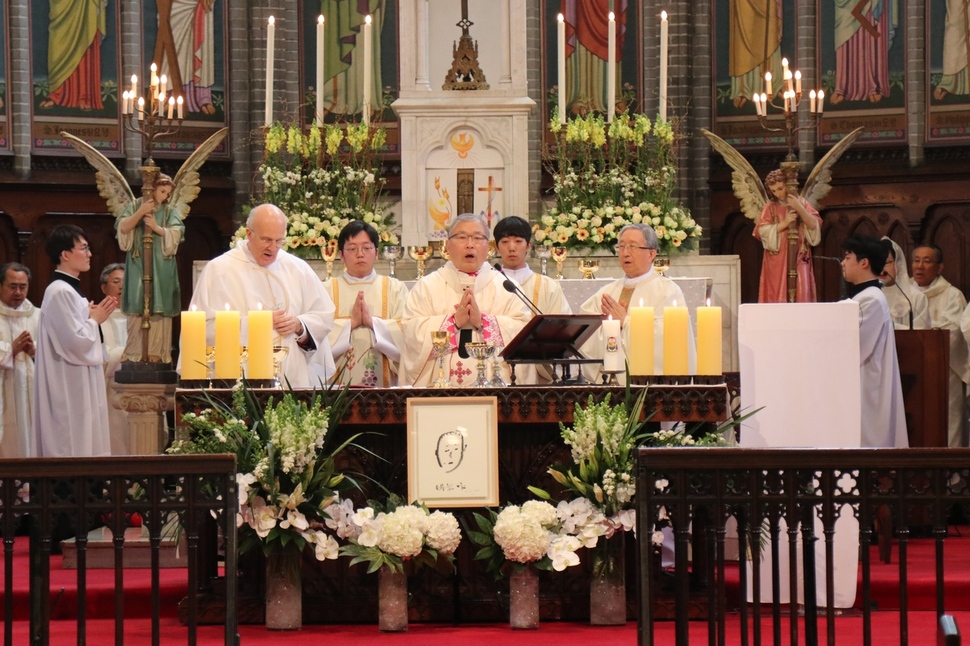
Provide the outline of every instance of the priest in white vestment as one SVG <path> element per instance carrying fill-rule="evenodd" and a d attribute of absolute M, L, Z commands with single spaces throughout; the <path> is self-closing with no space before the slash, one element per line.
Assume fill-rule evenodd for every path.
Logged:
<path fill-rule="evenodd" d="M 894 325 L 882 287 L 873 267 L 881 269 L 886 265 L 887 249 L 878 239 L 854 234 L 843 242 L 844 257 L 842 263 L 844 276 L 848 286 L 849 298 L 859 303 L 860 319 L 859 323 L 861 396 L 861 447 L 905 448 L 909 447 L 904 405 L 895 341 Z"/>
<path fill-rule="evenodd" d="M 942 276 L 943 268 L 942 250 L 934 245 L 922 245 L 913 250 L 912 263 L 913 277 L 918 287 L 928 299 L 931 320 L 935 328 L 950 330 L 950 360 L 948 408 L 948 446 L 953 447 L 967 447 L 966 383 L 970 383 L 970 360 L 967 342 L 961 331 L 961 317 L 967 305 L 966 299 L 960 290 L 951 284 Z"/>
<path fill-rule="evenodd" d="M 54 276 L 44 295 L 37 340 L 34 412 L 35 457 L 87 457 L 108 456 L 111 452 L 104 373 L 105 351 L 99 328 L 118 307 L 118 298 L 107 296 L 95 306 L 80 291 L 80 274 L 90 269 L 91 251 L 84 232 L 76 225 L 59 225 L 48 234 L 45 250 L 55 268 Z"/>
<path fill-rule="evenodd" d="M 522 328 L 531 316 L 528 307 L 515 295 L 505 290 L 503 284 L 506 278 L 486 263 L 490 231 L 483 217 L 472 214 L 458 215 L 449 227 L 446 249 L 450 259 L 444 266 L 420 280 L 409 294 L 402 320 L 405 342 L 399 384 L 420 387 L 429 386 L 437 376 L 437 365 L 432 346 L 432 332 L 443 331 L 448 335 L 444 358 L 444 376 L 454 388 L 468 386 L 477 378 L 477 360 L 469 356 L 464 358 L 464 343 L 469 341 L 494 343 L 496 355 Z M 517 384 L 535 383 L 535 370 L 530 366 L 516 367 Z M 503 380 L 509 383 L 510 375 L 507 364 L 501 363 L 500 373 Z M 491 379 L 494 362 L 489 362 L 487 376 Z"/>
<path fill-rule="evenodd" d="M 686 307 L 686 300 L 682 291 L 674 282 L 658 274 L 652 266 L 657 253 L 658 241 L 654 229 L 647 224 L 631 224 L 622 228 L 618 237 L 617 255 L 626 276 L 600 289 L 581 306 L 581 313 L 607 315 L 621 322 L 621 345 L 619 349 L 621 364 L 627 361 L 631 344 L 647 342 L 641 339 L 630 339 L 629 311 L 632 306 L 654 307 L 654 374 L 663 374 L 663 308 L 670 306 Z M 601 327 L 580 349 L 587 358 L 603 359 L 605 353 L 605 341 Z M 696 349 L 692 324 L 688 320 L 688 370 L 691 375 L 696 371 Z M 584 370 L 591 381 L 599 382 L 597 373 L 603 366 L 590 363 Z M 617 375 L 619 382 L 625 384 L 625 375 Z"/>
<path fill-rule="evenodd" d="M 0 459 L 10 459 L 32 457 L 33 449 L 31 420 L 32 416 L 36 342 L 40 312 L 27 298 L 30 276 L 29 268 L 19 263 L 8 263 L 0 267 Z"/>
<path fill-rule="evenodd" d="M 541 314 L 573 314 L 559 281 L 544 275 L 534 273 L 528 264 L 527 259 L 532 247 L 531 241 L 532 227 L 525 219 L 515 216 L 508 216 L 498 221 L 493 231 L 497 251 L 502 260 L 502 272 L 518 284 L 525 295 Z M 537 365 L 537 383 L 544 384 L 552 383 L 551 366 Z"/>
<path fill-rule="evenodd" d="M 334 304 L 316 273 L 305 261 L 287 253 L 280 248 L 286 243 L 286 216 L 276 205 L 265 204 L 252 208 L 247 221 L 247 237 L 228 252 L 207 263 L 200 275 L 192 296 L 191 306 L 206 312 L 207 344 L 214 345 L 215 312 L 227 308 L 241 312 L 242 327 L 240 341 L 245 346 L 248 336 L 246 313 L 260 308 L 273 310 L 274 345 L 284 348 L 281 379 L 294 388 L 318 388 L 334 376 L 334 367 L 328 337 L 334 322 Z"/>
<path fill-rule="evenodd" d="M 343 381 L 350 384 L 374 387 L 390 387 L 396 385 L 401 353 L 404 344 L 401 320 L 408 292 L 407 287 L 395 278 L 378 275 L 374 268 L 378 253 L 379 235 L 374 227 L 358 219 L 347 224 L 338 236 L 338 246 L 345 269 L 343 276 L 333 278 L 324 284 L 335 305 L 336 317 L 329 338 L 334 359 L 339 369 L 344 368 Z"/>
<path fill-rule="evenodd" d="M 111 450 L 112 455 L 129 455 L 129 423 L 128 412 L 119 406 L 120 394 L 114 389 L 115 375 L 121 364 L 127 341 L 130 318 L 120 308 L 111 313 L 107 321 L 100 325 L 107 357 L 105 365 L 106 396 L 108 404 Z M 103 269 L 100 278 L 101 290 L 104 296 L 113 296 L 121 300 L 121 293 L 124 282 L 125 265 L 121 263 L 111 263 Z"/>
<path fill-rule="evenodd" d="M 887 262 L 879 277 L 883 285 L 882 289 L 888 305 L 895 330 L 920 330 L 931 329 L 932 325 L 927 297 L 913 283 L 909 276 L 905 255 L 899 244 L 887 237 L 883 237 L 882 241 L 888 252 Z"/>

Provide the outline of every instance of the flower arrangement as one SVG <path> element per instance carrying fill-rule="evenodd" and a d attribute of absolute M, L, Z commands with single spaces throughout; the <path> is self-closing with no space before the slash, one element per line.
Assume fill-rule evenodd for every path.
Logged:
<path fill-rule="evenodd" d="M 354 510 L 352 500 L 335 501 L 326 509 L 329 519 L 326 524 L 349 543 L 340 548 L 340 554 L 352 556 L 351 565 L 363 562 L 369 563 L 368 573 L 376 572 L 383 566 L 394 572 L 403 572 L 405 567 L 416 570 L 425 565 L 441 569 L 453 569 L 454 553 L 461 540 L 461 529 L 453 514 L 440 511 L 430 512 L 424 505 L 407 504 L 398 496 L 391 494 L 386 506 L 374 501 L 368 501 L 368 506 Z"/>
<path fill-rule="evenodd" d="M 503 508 L 497 513 L 489 508 L 486 516 L 475 512 L 474 516 L 479 531 L 468 531 L 469 538 L 480 547 L 474 559 L 485 561 L 486 570 L 498 579 L 509 565 L 514 571 L 521 571 L 530 565 L 538 569 L 562 571 L 581 562 L 575 552 L 580 548 L 588 546 L 597 539 L 595 511 L 591 507 L 586 516 L 563 501 L 557 509 L 547 502 L 531 500 L 521 505 L 510 505 Z M 586 522 L 592 517 L 593 523 Z"/>
<path fill-rule="evenodd" d="M 555 205 L 547 211 L 533 227 L 534 243 L 546 246 L 563 246 L 570 249 L 601 249 L 613 251 L 619 231 L 628 224 L 643 223 L 651 225 L 657 232 L 660 253 L 695 249 L 703 230 L 673 197 L 675 175 L 674 154 L 675 133 L 672 124 L 659 118 L 652 122 L 647 116 L 624 111 L 607 124 L 602 115 L 591 112 L 568 119 L 565 125 L 561 125 L 556 111 L 550 122 L 550 129 L 556 140 L 554 152 L 547 164 L 554 179 Z"/>
<path fill-rule="evenodd" d="M 258 546 L 267 555 L 286 552 L 300 552 L 311 545 L 318 560 L 337 559 L 339 545 L 326 528 L 326 510 L 341 492 L 357 483 L 335 469 L 335 457 L 356 439 L 356 435 L 334 448 L 331 440 L 332 421 L 343 417 L 348 401 L 345 389 L 317 394 L 309 404 L 297 400 L 290 391 L 277 403 L 271 397 L 263 410 L 250 389 L 241 382 L 233 391 L 230 405 L 207 398 L 208 406 L 198 413 L 188 412 L 181 418 L 187 430 L 167 451 L 174 454 L 233 453 L 237 461 L 239 550 L 242 554 Z"/>
<path fill-rule="evenodd" d="M 253 195 L 251 205 L 268 202 L 276 205 L 287 214 L 288 221 L 286 245 L 289 251 L 306 257 L 321 258 L 321 249 L 337 237 L 343 226 L 357 218 L 377 228 L 382 244 L 399 245 L 398 235 L 392 231 L 394 224 L 393 213 L 384 211 L 379 199 L 384 183 L 377 154 L 386 141 L 386 130 L 361 124 L 344 126 L 332 124 L 321 129 L 314 123 L 305 135 L 298 125 L 285 126 L 277 121 L 268 131 L 265 143 L 265 159 L 257 171 L 262 183 L 262 191 Z M 241 227 L 235 234 L 237 240 L 245 237 L 245 227 Z"/>

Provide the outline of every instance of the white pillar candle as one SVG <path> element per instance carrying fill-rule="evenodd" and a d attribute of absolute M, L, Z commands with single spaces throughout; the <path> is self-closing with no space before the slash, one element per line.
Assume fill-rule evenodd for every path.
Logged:
<path fill-rule="evenodd" d="M 794 74 L 795 84 L 795 91 L 796 95 L 801 95 L 802 91 L 802 76 L 800 70 L 796 70 Z"/>
<path fill-rule="evenodd" d="M 370 121 L 371 90 L 372 76 L 371 64 L 372 36 L 372 17 L 367 15 L 364 22 L 363 55 L 363 124 L 370 126 Z"/>
<path fill-rule="evenodd" d="M 824 90 L 819 90 L 817 94 L 817 112 L 820 116 L 823 112 L 824 102 Z"/>
<path fill-rule="evenodd" d="M 274 74 L 275 26 L 275 18 L 270 15 L 268 22 L 266 52 L 265 98 L 265 112 L 264 123 L 267 127 L 271 126 L 273 118 L 273 96 Z"/>
<path fill-rule="evenodd" d="M 813 115 L 816 111 L 816 92 L 814 89 L 809 92 L 810 102 L 810 111 Z"/>
<path fill-rule="evenodd" d="M 177 97 L 176 105 L 177 103 L 177 115 L 179 120 L 183 120 L 183 110 L 184 100 L 181 95 Z"/>
<path fill-rule="evenodd" d="M 613 12 L 609 12 L 608 21 L 608 53 L 607 76 L 607 123 L 612 122 L 615 113 L 616 93 L 616 27 L 615 16 Z"/>
<path fill-rule="evenodd" d="M 772 75 L 770 71 L 767 71 L 764 76 L 765 79 L 764 94 L 767 94 L 769 97 L 773 95 L 772 86 Z"/>
<path fill-rule="evenodd" d="M 666 120 L 667 96 L 667 70 L 668 48 L 668 29 L 669 25 L 666 11 L 661 11 L 661 17 L 660 50 L 660 70 L 659 93 L 659 107 L 658 112 L 659 116 L 662 120 Z"/>
<path fill-rule="evenodd" d="M 138 97 L 138 121 L 143 121 L 145 114 L 144 115 L 145 104 L 144 97 Z"/>
<path fill-rule="evenodd" d="M 607 320 L 602 322 L 604 345 L 604 365 L 603 370 L 607 372 L 623 370 L 622 354 L 620 351 L 621 340 L 620 333 L 620 321 L 614 319 L 610 316 Z"/>
<path fill-rule="evenodd" d="M 559 12 L 557 20 L 557 79 L 559 87 L 558 90 L 558 101 L 559 121 L 561 125 L 565 125 L 566 121 L 566 63 L 565 50 L 566 44 L 564 15 Z"/>
<path fill-rule="evenodd" d="M 316 35 L 317 36 L 316 49 L 316 124 L 322 127 L 324 114 L 323 102 L 324 66 L 324 15 L 318 16 Z"/>
<path fill-rule="evenodd" d="M 175 102 L 175 97 L 169 97 L 168 102 L 167 118 L 170 120 L 173 119 L 174 110 Z"/>

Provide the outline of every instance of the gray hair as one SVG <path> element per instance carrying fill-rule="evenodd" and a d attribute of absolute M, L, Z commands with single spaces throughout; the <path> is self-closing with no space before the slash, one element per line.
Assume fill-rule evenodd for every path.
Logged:
<path fill-rule="evenodd" d="M 125 265 L 122 263 L 112 263 L 104 267 L 100 275 L 100 284 L 103 285 L 107 284 L 108 279 L 111 273 L 118 270 L 125 271 Z"/>
<path fill-rule="evenodd" d="M 31 273 L 28 267 L 18 262 L 10 262 L 0 266 L 0 285 L 4 284 L 6 280 L 8 272 L 12 270 L 17 273 L 21 272 L 25 273 L 29 281 L 31 278 Z"/>
<path fill-rule="evenodd" d="M 617 234 L 617 240 L 626 230 L 633 230 L 640 231 L 644 239 L 645 245 L 649 249 L 658 250 L 658 240 L 655 230 L 649 225 L 641 223 L 636 223 L 623 226 Z"/>
<path fill-rule="evenodd" d="M 457 216 L 449 225 L 447 229 L 447 236 L 450 238 L 457 225 L 464 222 L 475 222 L 480 224 L 486 235 L 486 237 L 491 237 L 491 231 L 484 216 L 472 213 L 465 213 Z"/>

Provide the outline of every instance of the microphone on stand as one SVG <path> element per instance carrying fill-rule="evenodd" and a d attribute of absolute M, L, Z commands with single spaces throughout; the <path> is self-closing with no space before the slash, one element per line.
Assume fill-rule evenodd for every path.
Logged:
<path fill-rule="evenodd" d="M 542 313 L 540 309 L 530 300 L 514 281 L 507 277 L 503 270 L 501 264 L 497 263 L 492 267 L 506 278 L 503 283 L 504 290 L 514 294 L 528 306 L 534 315 L 541 315 Z"/>
<path fill-rule="evenodd" d="M 914 330 L 914 313 L 912 303 L 910 299 L 906 294 L 905 291 L 898 282 L 894 282 L 895 286 L 899 289 L 900 293 L 903 295 L 909 306 L 909 330 Z"/>
<path fill-rule="evenodd" d="M 817 259 L 832 261 L 838 263 L 840 267 L 840 299 L 846 299 L 846 284 L 843 276 L 841 270 L 842 262 L 842 258 L 818 255 L 813 254 L 811 258 L 819 258 Z"/>

